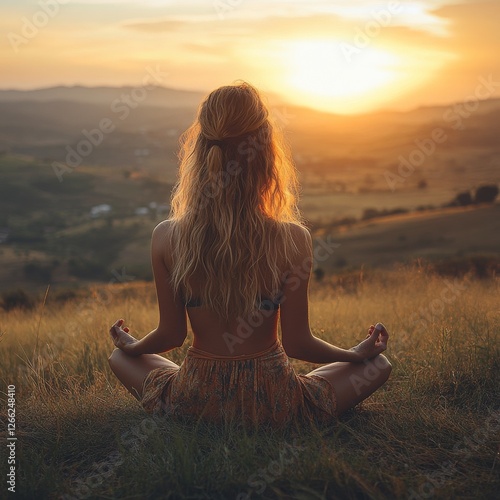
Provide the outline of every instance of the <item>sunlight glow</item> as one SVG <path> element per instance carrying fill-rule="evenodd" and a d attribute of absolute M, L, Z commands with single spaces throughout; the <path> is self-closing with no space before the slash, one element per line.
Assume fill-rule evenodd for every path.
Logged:
<path fill-rule="evenodd" d="M 312 107 L 318 107 L 325 110 L 343 113 L 358 112 L 367 106 L 367 102 L 373 98 L 375 91 L 385 88 L 397 79 L 398 74 L 395 68 L 400 60 L 396 55 L 382 50 L 370 47 L 358 49 L 352 45 L 335 40 L 292 40 L 284 47 L 285 55 L 285 64 L 289 71 L 286 94 L 290 97 Z M 350 98 L 356 98 L 355 102 Z"/>

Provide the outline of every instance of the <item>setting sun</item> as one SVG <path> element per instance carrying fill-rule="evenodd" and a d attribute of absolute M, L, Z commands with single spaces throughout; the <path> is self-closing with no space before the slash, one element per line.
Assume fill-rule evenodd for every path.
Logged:
<path fill-rule="evenodd" d="M 369 47 L 362 49 L 357 49 L 345 43 L 334 40 L 299 40 L 290 42 L 284 49 L 285 60 L 289 73 L 286 83 L 287 87 L 286 91 L 287 97 L 315 108 L 340 113 L 353 113 L 375 106 L 375 99 L 380 105 L 380 97 L 376 91 L 386 88 L 397 80 L 397 72 L 395 68 L 399 57 L 389 52 Z"/>

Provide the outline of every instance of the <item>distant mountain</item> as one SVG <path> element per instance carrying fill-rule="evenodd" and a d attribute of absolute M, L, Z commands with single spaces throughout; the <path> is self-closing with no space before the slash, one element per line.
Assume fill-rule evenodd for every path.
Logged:
<path fill-rule="evenodd" d="M 138 86 L 124 86 L 120 87 L 106 86 L 76 86 L 59 86 L 27 90 L 11 89 L 0 89 L 0 103 L 5 102 L 35 101 L 39 102 L 66 101 L 100 104 L 110 104 L 113 100 L 125 95 L 136 96 L 139 102 L 149 105 L 169 107 L 191 107 L 196 108 L 206 94 L 205 92 L 169 88 L 161 86 L 144 87 L 144 91 Z M 302 110 L 312 115 L 323 115 L 327 117 L 337 116 L 342 120 L 355 120 L 366 117 L 378 117 L 385 120 L 397 120 L 401 118 L 408 122 L 428 121 L 440 119 L 444 113 L 458 105 L 463 107 L 464 103 L 454 103 L 439 105 L 423 106 L 407 111 L 380 110 L 358 115 L 338 115 L 328 112 L 322 112 L 302 106 L 290 105 L 282 98 L 275 94 L 265 93 L 272 107 L 292 107 L 297 110 Z M 469 111 L 474 107 L 467 105 L 464 113 L 483 114 L 500 108 L 500 98 L 481 100 L 478 110 Z"/>
<path fill-rule="evenodd" d="M 0 226 L 11 232 L 2 244 L 25 249 L 37 244 L 37 261 L 30 262 L 43 274 L 49 272 L 86 276 L 88 271 L 105 280 L 109 269 L 121 269 L 125 262 L 132 275 L 149 277 L 149 267 L 145 271 L 150 234 L 155 214 L 143 215 L 152 202 L 167 205 L 171 188 L 178 176 L 179 136 L 193 121 L 203 93 L 157 87 L 145 89 L 130 87 L 85 87 L 77 86 L 28 90 L 0 90 Z M 498 206 L 467 212 L 422 212 L 428 207 L 439 207 L 480 185 L 500 183 L 500 99 L 426 107 L 406 111 L 380 111 L 362 115 L 342 116 L 289 104 L 275 96 L 267 95 L 272 115 L 283 128 L 301 177 L 301 209 L 311 224 L 323 231 L 333 228 L 341 246 L 322 268 L 334 270 L 366 264 L 377 266 L 424 255 L 468 256 L 476 252 L 494 252 L 498 247 Z M 410 213 L 402 219 L 368 220 L 347 229 L 352 220 L 360 219 L 366 211 L 402 210 L 420 210 L 422 214 Z M 25 276 L 26 256 L 20 251 L 14 267 L 6 259 L 15 252 L 0 255 L 0 278 Z M 93 206 L 109 203 L 114 209 L 104 228 L 93 225 L 101 219 L 88 221 Z"/>
<path fill-rule="evenodd" d="M 415 184 L 419 177 L 438 178 L 444 170 L 453 170 L 458 187 L 465 182 L 462 171 L 475 175 L 474 182 L 489 182 L 497 179 L 500 144 L 497 137 L 500 126 L 500 99 L 483 100 L 477 103 L 460 102 L 448 105 L 422 107 L 409 111 L 381 111 L 349 116 L 333 114 L 287 103 L 276 95 L 266 95 L 274 118 L 284 129 L 293 151 L 298 168 L 321 176 L 330 175 L 348 184 L 357 183 L 363 170 L 367 185 L 373 186 L 373 178 L 385 186 L 386 171 L 397 172 L 401 156 L 417 158 L 417 175 L 410 179 Z M 101 127 L 102 120 L 108 120 L 113 132 L 104 132 L 101 140 L 84 159 L 86 164 L 161 171 L 168 165 L 169 175 L 174 176 L 177 162 L 175 153 L 179 146 L 179 136 L 192 122 L 204 93 L 156 86 L 151 88 L 62 86 L 32 90 L 0 90 L 0 153 L 27 155 L 48 161 L 64 162 L 70 148 L 84 147 L 88 134 Z M 432 142 L 433 133 L 439 128 L 444 132 L 445 140 L 438 144 Z M 404 177 L 401 186 L 411 186 Z"/>
<path fill-rule="evenodd" d="M 0 90 L 0 102 L 12 102 L 29 101 L 46 102 L 59 100 L 83 103 L 108 104 L 124 95 L 128 95 L 137 102 L 145 102 L 149 105 L 172 107 L 197 107 L 205 93 L 174 89 L 159 86 L 145 87 L 135 87 L 131 86 L 115 87 L 58 86 L 31 90 Z"/>

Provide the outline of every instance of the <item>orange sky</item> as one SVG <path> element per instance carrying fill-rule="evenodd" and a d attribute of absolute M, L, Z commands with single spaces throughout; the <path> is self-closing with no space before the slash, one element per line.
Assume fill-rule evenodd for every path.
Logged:
<path fill-rule="evenodd" d="M 159 66 L 164 75 L 160 83 L 168 87 L 207 90 L 242 78 L 269 92 L 277 93 L 294 103 L 340 113 L 355 113 L 378 109 L 410 109 L 420 105 L 463 101 L 473 95 L 481 77 L 500 82 L 500 2 L 404 1 L 340 1 L 188 0 L 182 1 L 140 0 L 39 0 L 4 0 L 0 7 L 0 23 L 4 37 L 0 46 L 1 88 L 32 88 L 62 84 L 105 85 L 140 84 L 149 66 Z M 500 95 L 500 84 L 492 86 L 491 97 Z"/>

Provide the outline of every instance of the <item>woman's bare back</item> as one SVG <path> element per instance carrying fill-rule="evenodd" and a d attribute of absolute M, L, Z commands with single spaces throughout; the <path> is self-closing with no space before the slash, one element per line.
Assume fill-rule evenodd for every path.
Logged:
<path fill-rule="evenodd" d="M 185 307 L 187 312 L 193 333 L 193 346 L 216 355 L 227 356 L 247 355 L 262 351 L 273 345 L 277 338 L 278 334 L 279 307 L 273 308 L 273 301 L 277 301 L 277 297 L 273 297 L 271 292 L 261 292 L 262 307 L 255 310 L 253 314 L 243 317 L 236 317 L 226 322 L 221 320 L 214 312 L 200 304 Z M 166 249 L 165 254 L 165 265 L 167 270 L 172 268 L 171 253 L 169 246 L 172 221 L 164 221 Z M 190 282 L 194 298 L 201 296 L 202 278 L 196 276 Z M 261 289 L 265 289 L 264 283 Z"/>

